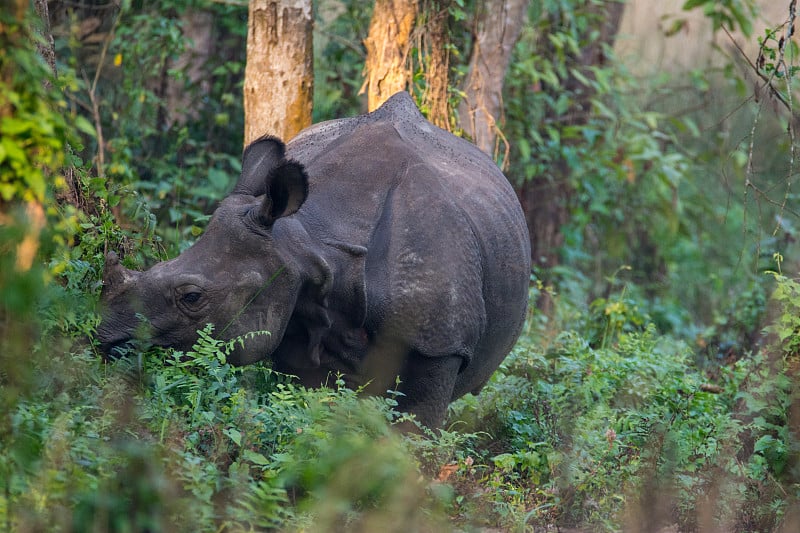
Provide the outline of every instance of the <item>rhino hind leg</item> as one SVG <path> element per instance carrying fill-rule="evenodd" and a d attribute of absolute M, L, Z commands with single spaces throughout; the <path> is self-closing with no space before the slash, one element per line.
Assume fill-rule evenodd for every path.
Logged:
<path fill-rule="evenodd" d="M 401 379 L 400 390 L 404 395 L 398 398 L 398 409 L 415 415 L 416 420 L 426 427 L 434 429 L 440 427 L 444 421 L 447 409 L 452 399 L 454 389 L 463 360 L 461 356 L 432 357 L 413 351 L 409 354 Z"/>

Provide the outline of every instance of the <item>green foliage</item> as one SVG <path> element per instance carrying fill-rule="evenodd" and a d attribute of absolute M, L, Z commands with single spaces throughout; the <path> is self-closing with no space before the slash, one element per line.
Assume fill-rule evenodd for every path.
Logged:
<path fill-rule="evenodd" d="M 692 164 L 680 148 L 664 114 L 642 108 L 631 95 L 638 93 L 638 82 L 611 61 L 600 65 L 583 63 L 579 57 L 599 37 L 594 28 L 602 24 L 602 15 L 592 2 L 552 2 L 542 10 L 533 7 L 530 16 L 537 23 L 526 28 L 516 48 L 506 86 L 507 123 L 503 134 L 512 141 L 508 173 L 521 185 L 532 182 L 536 191 L 566 191 L 552 202 L 561 202 L 570 219 L 561 229 L 564 239 L 561 255 L 563 262 L 588 274 L 593 298 L 601 295 L 607 286 L 606 275 L 623 264 L 630 265 L 630 277 L 652 297 L 663 298 L 672 288 L 672 273 L 691 254 L 697 257 L 701 253 L 693 243 L 691 220 L 687 216 L 683 194 Z M 541 273 L 551 280 L 559 279 L 556 272 Z M 596 52 L 611 56 L 611 50 L 598 48 Z"/>
<path fill-rule="evenodd" d="M 786 35 L 792 35 L 786 30 L 782 32 L 778 29 L 766 28 L 763 37 L 759 36 L 758 40 L 759 46 L 759 55 L 756 61 L 758 68 L 770 78 L 774 78 L 778 80 L 790 80 L 796 76 L 800 70 L 794 63 L 799 53 L 798 47 L 794 40 L 786 40 Z M 787 87 L 773 87 L 784 101 L 791 100 L 791 96 L 786 93 Z"/>
<path fill-rule="evenodd" d="M 31 270 L 34 265 L 34 257 L 41 247 L 48 256 L 62 252 L 53 248 L 70 243 L 77 229 L 78 217 L 72 206 L 54 205 L 53 200 L 56 195 L 63 192 L 67 185 L 65 175 L 71 162 L 68 156 L 68 147 L 80 147 L 80 141 L 73 125 L 85 125 L 85 119 L 69 111 L 63 95 L 57 87 L 53 72 L 36 48 L 45 45 L 36 31 L 35 19 L 29 16 L 16 20 L 11 13 L 4 10 L 0 15 L 0 145 L 0 224 L 10 231 L 0 241 L 0 250 L 18 261 L 16 269 L 4 269 L 7 273 Z M 13 291 L 13 283 L 6 278 L 1 285 Z M 27 228 L 24 232 L 16 232 L 11 226 Z"/>
<path fill-rule="evenodd" d="M 512 141 L 507 173 L 540 210 L 564 213 L 565 223 L 552 223 L 564 238 L 537 245 L 559 247 L 538 252 L 555 255 L 564 267 L 538 271 L 538 275 L 559 292 L 569 292 L 587 301 L 603 298 L 623 281 L 643 304 L 640 309 L 664 332 L 681 332 L 685 339 L 703 338 L 706 328 L 725 329 L 726 313 L 744 302 L 746 293 L 754 298 L 748 305 L 754 317 L 728 329 L 750 329 L 721 334 L 748 350 L 758 335 L 768 288 L 765 278 L 757 274 L 765 265 L 765 251 L 783 247 L 796 238 L 786 207 L 792 197 L 781 180 L 792 173 L 753 148 L 763 138 L 779 135 L 768 119 L 758 124 L 767 131 L 749 139 L 757 111 L 747 105 L 731 116 L 729 107 L 714 108 L 707 95 L 720 93 L 744 100 L 747 95 L 734 68 L 700 71 L 672 80 L 667 72 L 656 79 L 638 79 L 615 60 L 612 50 L 596 46 L 604 20 L 600 2 L 556 1 L 533 5 L 509 71 L 504 97 L 507 118 L 503 135 Z M 750 2 L 707 2 L 722 18 L 750 12 Z M 763 192 L 787 190 L 783 199 Z M 729 118 L 721 132 L 717 122 L 727 113 Z M 745 188 L 758 177 L 758 185 L 749 192 Z M 549 224 L 544 216 L 533 228 Z M 735 147 L 728 142 L 748 138 Z M 586 60 L 602 54 L 604 61 Z"/>
<path fill-rule="evenodd" d="M 453 418 L 489 433 L 477 467 L 461 468 L 454 483 L 480 483 L 492 488 L 488 493 L 457 498 L 461 512 L 481 512 L 489 522 L 520 531 L 553 523 L 612 531 L 624 524 L 627 530 L 651 531 L 677 523 L 682 530 L 698 529 L 698 505 L 707 508 L 716 522 L 732 530 L 773 530 L 783 521 L 799 494 L 796 468 L 800 443 L 787 418 L 798 395 L 791 365 L 771 363 L 764 355 L 743 358 L 710 374 L 695 364 L 693 351 L 683 343 L 658 335 L 652 324 L 641 325 L 641 316 L 634 312 L 620 322 L 615 334 L 599 345 L 595 344 L 597 327 L 588 320 L 583 331 L 564 331 L 545 344 L 533 337 L 524 338 L 477 399 L 467 397 L 453 405 Z M 601 301 L 591 307 L 605 309 L 609 302 Z M 623 294 L 608 299 L 612 302 L 624 302 Z"/>
<path fill-rule="evenodd" d="M 365 111 L 363 98 L 359 93 L 363 82 L 362 74 L 366 53 L 363 43 L 367 36 L 374 2 L 366 0 L 354 0 L 346 2 L 323 2 L 315 9 L 316 15 L 314 37 L 314 82 L 313 121 L 315 122 L 359 114 Z"/>
<path fill-rule="evenodd" d="M 164 245 L 177 251 L 180 242 L 199 236 L 215 203 L 231 188 L 233 178 L 239 171 L 243 124 L 240 93 L 244 67 L 244 46 L 246 6 L 191 0 L 178 0 L 154 5 L 138 2 L 123 2 L 115 7 L 83 5 L 78 9 L 59 6 L 54 14 L 57 56 L 62 63 L 58 69 L 73 110 L 82 114 L 86 148 L 80 152 L 84 160 L 94 162 L 97 185 L 106 189 L 107 201 L 123 224 L 127 219 L 163 237 Z M 203 26 L 193 27 L 193 16 L 208 16 L 208 31 L 220 32 L 212 50 L 193 49 L 203 45 Z M 205 61 L 199 67 L 192 53 L 204 55 Z"/>
<path fill-rule="evenodd" d="M 17 20 L 0 27 L 27 37 L 0 50 L 0 111 L 3 144 L 0 168 L 2 202 L 42 202 L 48 221 L 37 259 L 27 271 L 17 268 L 16 252 L 29 234 L 26 224 L 0 224 L 0 528 L 16 531 L 472 530 L 486 528 L 520 531 L 572 527 L 597 531 L 710 530 L 763 531 L 796 529 L 800 486 L 800 429 L 797 425 L 800 290 L 780 259 L 772 277 L 758 274 L 770 251 L 790 244 L 796 233 L 779 209 L 764 211 L 769 226 L 778 212 L 781 231 L 751 247 L 730 245 L 739 236 L 761 232 L 762 220 L 729 225 L 746 214 L 749 206 L 723 200 L 729 192 L 712 181 L 721 159 L 731 179 L 752 175 L 751 165 L 779 176 L 774 156 L 738 144 L 731 156 L 717 137 L 702 133 L 696 116 L 675 119 L 666 108 L 651 109 L 636 103 L 637 81 L 610 64 L 585 68 L 574 62 L 600 26 L 593 2 L 556 0 L 532 5 L 533 20 L 517 50 L 506 93 L 507 137 L 512 140 L 509 175 L 554 184 L 559 165 L 573 195 L 565 199 L 570 215 L 560 269 L 532 290 L 531 302 L 544 294 L 554 301 L 550 316 L 534 312 L 517 347 L 478 397 L 469 395 L 452 405 L 447 429 L 406 437 L 394 427 L 410 421 L 394 411 L 394 398 L 364 398 L 337 381 L 331 389 L 307 390 L 262 363 L 237 369 L 225 361 L 232 343 L 217 340 L 208 326 L 188 353 L 137 346 L 124 358 L 103 363 L 92 341 L 99 319 L 94 308 L 105 251 L 123 250 L 127 266 L 138 267 L 184 248 L 201 231 L 213 203 L 226 192 L 239 168 L 244 5 L 196 0 L 172 0 L 166 3 L 122 2 L 109 9 L 85 2 L 54 15 L 61 92 L 44 88 L 50 74 Z M 369 5 L 347 1 L 319 16 L 317 120 L 355 114 Z M 211 11 L 219 37 L 201 85 L 176 61 L 189 46 L 186 10 Z M 96 205 L 79 218 L 52 199 L 65 163 L 75 168 L 81 192 Z M 747 2 L 686 2 L 686 8 L 704 7 L 717 25 L 746 27 Z M 467 1 L 449 4 L 455 48 L 466 49 L 474 6 Z M 780 52 L 774 31 L 764 37 L 764 72 L 778 76 Z M 191 113 L 172 105 L 163 86 L 170 81 L 187 94 Z M 709 91 L 713 80 L 696 73 L 689 81 L 697 92 Z M 23 211 L 2 204 L 3 214 L 23 221 Z M 456 77 L 467 56 L 452 55 Z M 768 306 L 772 324 L 760 335 Z M 579 103 L 587 120 L 573 121 Z M 757 266 L 737 270 L 751 256 Z M 5 69 L 11 60 L 27 68 Z"/>
<path fill-rule="evenodd" d="M 122 359 L 105 365 L 86 351 L 64 355 L 37 370 L 48 379 L 11 413 L 12 426 L 0 453 L 0 521 L 15 530 L 30 529 L 214 531 L 221 527 L 239 530 L 262 527 L 335 529 L 342 526 L 371 529 L 394 520 L 393 531 L 406 531 L 437 523 L 442 499 L 433 497 L 402 437 L 388 426 L 396 417 L 387 400 L 361 400 L 347 389 L 306 391 L 260 364 L 238 369 L 224 362 L 232 343 L 218 342 L 206 327 L 190 353 L 153 349 L 141 358 Z"/>
<path fill-rule="evenodd" d="M 58 257 L 75 232 L 76 216 L 73 209 L 53 205 L 53 197 L 66 185 L 62 173 L 67 145 L 77 139 L 69 125 L 69 120 L 76 117 L 65 112 L 64 99 L 53 85 L 52 71 L 35 49 L 39 39 L 33 29 L 33 20 L 27 16 L 17 19 L 12 10 L 3 10 L 0 14 L 0 391 L 0 437 L 7 432 L 9 422 L 4 413 L 11 409 L 28 388 L 31 369 L 25 365 L 37 335 L 36 302 L 51 274 L 39 260 L 45 255 Z"/>
<path fill-rule="evenodd" d="M 717 0 L 688 0 L 683 4 L 683 9 L 687 11 L 698 8 L 702 8 L 705 16 L 713 22 L 714 31 L 723 28 L 730 30 L 739 29 L 748 37 L 752 32 L 752 22 L 757 13 L 756 7 L 753 0 L 725 0 L 721 1 Z"/>
<path fill-rule="evenodd" d="M 780 352 L 783 357 L 795 360 L 800 360 L 800 282 L 796 279 L 789 278 L 781 272 L 781 265 L 784 258 L 776 252 L 775 257 L 779 270 L 771 273 L 777 282 L 772 297 L 775 302 L 779 305 L 780 313 L 772 324 L 766 328 L 767 332 L 775 336 Z"/>
<path fill-rule="evenodd" d="M 0 200 L 4 203 L 16 200 L 44 202 L 47 192 L 47 169 L 58 171 L 64 162 L 66 140 L 70 137 L 72 131 L 68 123 L 69 116 L 64 113 L 64 101 L 52 84 L 53 74 L 33 45 L 31 32 L 26 20 L 14 20 L 11 14 L 4 11 L 0 16 L 0 41 L 3 51 L 0 55 L 0 71 L 3 76 L 0 80 Z"/>

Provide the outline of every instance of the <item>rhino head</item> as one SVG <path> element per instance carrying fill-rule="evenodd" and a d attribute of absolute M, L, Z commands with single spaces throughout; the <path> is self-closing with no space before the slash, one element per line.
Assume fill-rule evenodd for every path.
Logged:
<path fill-rule="evenodd" d="M 174 259 L 159 263 L 143 273 L 124 268 L 114 252 L 106 256 L 101 299 L 104 317 L 98 329 L 101 350 L 112 356 L 117 348 L 141 334 L 157 345 L 186 350 L 197 340 L 197 331 L 209 323 L 215 325 L 215 336 L 227 340 L 252 332 L 268 331 L 270 335 L 257 335 L 237 345 L 228 358 L 233 364 L 247 364 L 260 360 L 272 353 L 283 335 L 299 294 L 307 280 L 324 278 L 324 261 L 304 257 L 308 237 L 300 224 L 293 223 L 291 215 L 299 209 L 308 195 L 308 177 L 299 163 L 286 159 L 284 143 L 268 136 L 255 142 L 244 151 L 241 176 L 233 192 L 221 202 L 204 233 L 195 244 Z"/>

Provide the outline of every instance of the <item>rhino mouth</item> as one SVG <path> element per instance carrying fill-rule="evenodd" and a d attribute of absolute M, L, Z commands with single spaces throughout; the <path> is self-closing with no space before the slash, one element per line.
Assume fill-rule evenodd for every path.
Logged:
<path fill-rule="evenodd" d="M 113 321 L 101 322 L 97 332 L 97 340 L 99 340 L 99 347 L 105 359 L 115 359 L 126 356 L 132 353 L 134 349 L 141 346 L 141 341 L 132 334 L 130 329 L 119 323 L 112 323 Z"/>
<path fill-rule="evenodd" d="M 127 336 L 121 336 L 117 338 L 107 339 L 101 339 L 100 349 L 105 359 L 116 359 L 127 356 L 133 352 L 137 347 L 137 343 L 135 339 Z"/>
<path fill-rule="evenodd" d="M 134 354 L 138 351 L 143 351 L 153 345 L 153 329 L 151 324 L 141 315 L 137 313 L 134 317 L 110 316 L 100 323 L 97 332 L 100 348 L 106 359 L 114 359 Z"/>

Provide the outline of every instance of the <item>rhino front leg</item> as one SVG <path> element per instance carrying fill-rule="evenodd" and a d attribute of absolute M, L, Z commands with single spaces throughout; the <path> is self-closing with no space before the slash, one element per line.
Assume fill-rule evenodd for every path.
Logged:
<path fill-rule="evenodd" d="M 463 360 L 460 356 L 431 357 L 412 351 L 408 358 L 407 363 L 401 376 L 400 390 L 403 394 L 398 400 L 398 409 L 402 411 L 412 413 L 421 424 L 432 429 L 439 428 L 443 423 L 448 406 L 452 399 L 454 388 Z"/>

